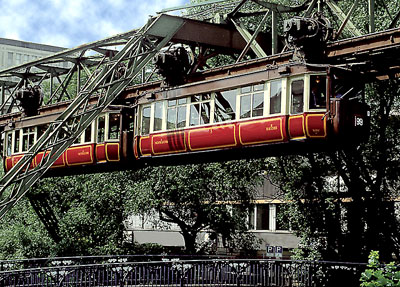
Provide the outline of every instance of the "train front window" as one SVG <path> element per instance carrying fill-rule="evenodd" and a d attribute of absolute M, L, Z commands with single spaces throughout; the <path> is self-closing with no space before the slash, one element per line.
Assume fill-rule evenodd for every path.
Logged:
<path fill-rule="evenodd" d="M 310 89 L 309 108 L 312 109 L 322 109 L 326 107 L 326 76 L 320 75 L 311 75 L 310 78 Z"/>
<path fill-rule="evenodd" d="M 272 114 L 277 114 L 281 112 L 281 101 L 282 85 L 281 80 L 276 80 L 278 81 L 272 81 L 270 84 L 270 109 L 269 113 Z"/>
<path fill-rule="evenodd" d="M 235 89 L 236 90 L 232 90 L 221 92 L 217 92 L 215 96 L 215 102 L 214 121 L 217 122 L 227 121 L 231 120 L 235 120 L 236 116 L 236 98 L 237 90 Z"/>
<path fill-rule="evenodd" d="M 119 139 L 120 131 L 120 114 L 115 113 L 111 113 L 109 114 L 108 129 L 108 139 L 110 140 L 114 140 Z"/>
<path fill-rule="evenodd" d="M 304 81 L 302 80 L 296 80 L 291 83 L 291 114 L 298 114 L 303 112 L 303 99 Z"/>
<path fill-rule="evenodd" d="M 18 153 L 19 152 L 20 140 L 20 130 L 16 130 L 15 132 L 14 139 L 14 153 Z"/>

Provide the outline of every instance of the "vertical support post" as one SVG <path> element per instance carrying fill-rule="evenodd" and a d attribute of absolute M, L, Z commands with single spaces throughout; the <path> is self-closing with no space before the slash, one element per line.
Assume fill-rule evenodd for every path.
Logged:
<path fill-rule="evenodd" d="M 50 99 L 52 97 L 53 93 L 53 75 L 52 71 L 50 71 L 51 75 L 50 76 Z"/>
<path fill-rule="evenodd" d="M 79 61 L 78 61 L 76 65 L 77 65 L 77 82 L 76 87 L 77 85 L 76 95 L 78 95 L 80 90 L 81 90 L 81 65 Z"/>
<path fill-rule="evenodd" d="M 276 11 L 272 10 L 272 25 L 271 23 L 272 31 L 272 55 L 274 55 L 278 53 L 278 41 L 277 24 L 277 15 Z"/>
<path fill-rule="evenodd" d="M 375 0 L 368 0 L 368 4 L 369 18 L 369 33 L 371 33 L 375 32 Z"/>
<path fill-rule="evenodd" d="M 2 83 L 1 88 L 1 94 L 0 101 L 0 105 L 4 105 L 3 104 L 5 100 L 5 85 L 6 84 Z"/>

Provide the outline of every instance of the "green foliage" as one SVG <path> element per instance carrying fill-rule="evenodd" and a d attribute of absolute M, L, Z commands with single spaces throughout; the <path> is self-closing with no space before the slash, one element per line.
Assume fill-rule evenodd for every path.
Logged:
<path fill-rule="evenodd" d="M 361 287 L 367 287 L 400 286 L 400 272 L 398 266 L 395 265 L 394 262 L 384 265 L 380 263 L 379 258 L 379 251 L 371 251 L 369 258 L 368 265 L 369 269 L 366 269 L 362 274 L 360 280 L 362 282 Z"/>
<path fill-rule="evenodd" d="M 399 246 L 396 240 L 399 236 L 400 227 L 396 217 L 396 208 L 391 198 L 398 197 L 400 157 L 396 156 L 400 153 L 400 140 L 399 102 L 398 95 L 400 84 L 399 80 L 389 80 L 375 83 L 368 87 L 366 99 L 371 108 L 371 129 L 368 141 L 358 146 L 349 145 L 336 151 L 298 156 L 289 156 L 266 159 L 266 169 L 271 180 L 276 183 L 285 194 L 287 201 L 286 215 L 289 219 L 290 226 L 301 239 L 301 250 L 296 251 L 296 258 L 321 258 L 327 260 L 339 260 L 361 262 L 367 259 L 369 251 L 374 248 L 378 249 L 385 260 L 390 259 L 393 253 L 399 255 Z"/>
<path fill-rule="evenodd" d="M 45 230 L 43 225 L 37 217 L 26 198 L 22 199 L 19 204 L 12 209 L 5 215 L 0 222 L 0 259 L 34 258 L 52 256 L 53 254 L 54 243 Z"/>
<path fill-rule="evenodd" d="M 246 216 L 246 209 L 232 211 L 232 207 L 239 204 L 243 207 L 249 204 L 254 190 L 252 186 L 260 179 L 257 175 L 262 167 L 261 161 L 233 161 L 233 162 L 178 166 L 158 167 L 147 168 L 137 172 L 142 173 L 133 185 L 130 203 L 130 209 L 137 214 L 151 213 L 155 210 L 159 213 L 161 221 L 178 224 L 185 241 L 187 252 L 194 253 L 196 249 L 201 248 L 196 243 L 196 238 L 199 232 L 207 230 L 212 231 L 214 238 L 221 236 L 224 242 L 234 244 L 235 236 L 243 235 L 246 228 L 245 220 Z"/>

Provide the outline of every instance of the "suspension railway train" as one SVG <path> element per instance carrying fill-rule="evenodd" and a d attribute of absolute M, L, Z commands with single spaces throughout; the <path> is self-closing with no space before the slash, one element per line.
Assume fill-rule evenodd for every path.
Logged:
<path fill-rule="evenodd" d="M 160 162 L 169 163 L 180 163 L 191 160 L 212 161 L 221 158 L 229 159 L 251 156 L 260 156 L 309 151 L 316 151 L 320 148 L 331 150 L 343 145 L 360 142 L 368 132 L 368 114 L 367 107 L 363 102 L 363 85 L 359 78 L 351 72 L 325 65 L 314 66 L 292 63 L 287 65 L 265 67 L 238 74 L 227 73 L 224 77 L 204 79 L 175 87 L 160 89 L 149 88 L 144 85 L 136 89 L 130 89 L 133 100 L 129 106 L 115 105 L 104 111 L 78 139 L 57 160 L 53 165 L 50 172 L 57 170 L 64 174 L 82 167 L 86 169 L 113 166 L 133 168 L 144 164 Z M 43 109 L 38 116 L 17 119 L 6 126 L 3 145 L 4 167 L 7 172 L 23 156 L 41 135 L 51 121 L 55 119 L 56 113 Z M 43 151 L 33 159 L 32 166 L 36 166 L 43 156 Z M 124 97 L 129 100 L 129 90 Z"/>

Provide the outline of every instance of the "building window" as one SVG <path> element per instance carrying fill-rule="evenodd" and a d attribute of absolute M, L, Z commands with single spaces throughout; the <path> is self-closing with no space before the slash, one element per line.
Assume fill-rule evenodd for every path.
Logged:
<path fill-rule="evenodd" d="M 268 230 L 270 229 L 269 222 L 270 218 L 269 213 L 269 205 L 267 204 L 260 204 L 256 206 L 256 222 L 255 227 L 256 225 L 256 230 Z"/>
<path fill-rule="evenodd" d="M 22 54 L 18 53 L 16 53 L 16 65 L 18 65 L 22 64 Z"/>
<path fill-rule="evenodd" d="M 9 66 L 13 66 L 13 54 L 12 52 L 8 52 L 7 65 Z"/>

